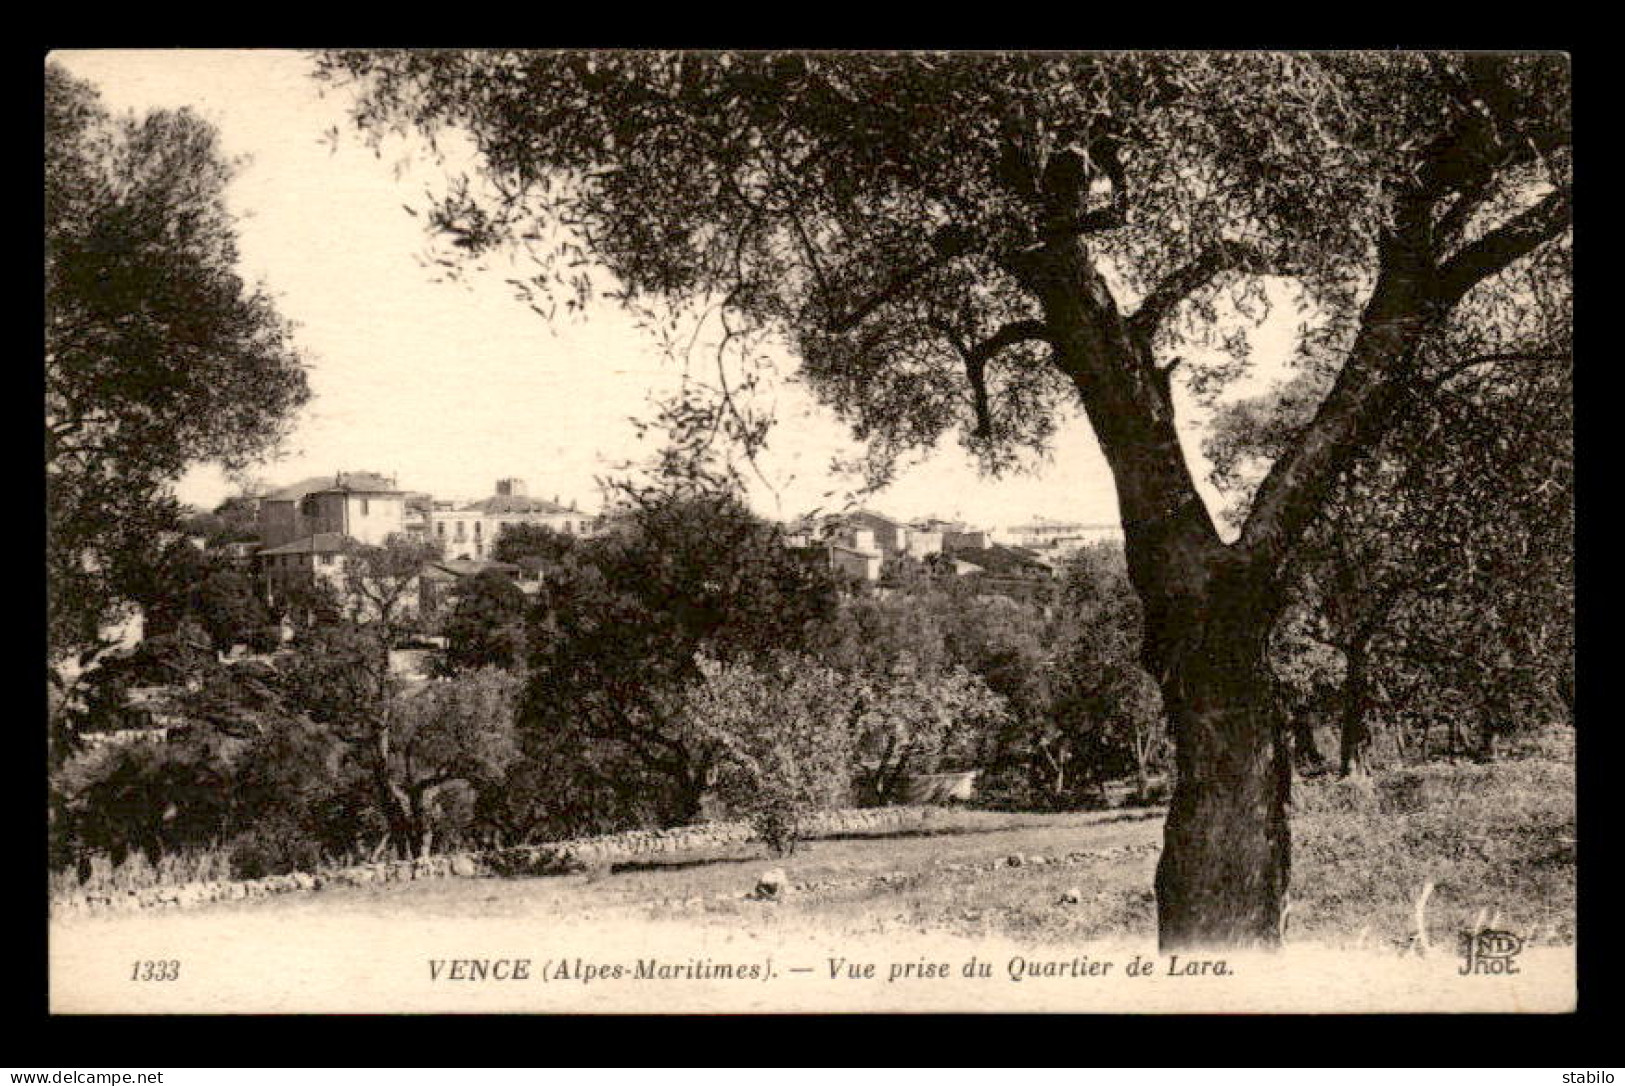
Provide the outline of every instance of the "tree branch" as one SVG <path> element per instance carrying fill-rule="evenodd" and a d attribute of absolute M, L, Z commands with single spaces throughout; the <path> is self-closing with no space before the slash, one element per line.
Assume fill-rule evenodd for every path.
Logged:
<path fill-rule="evenodd" d="M 1513 217 L 1460 251 L 1439 269 L 1437 293 L 1444 306 L 1453 304 L 1480 282 L 1496 274 L 1543 244 L 1561 235 L 1571 225 L 1572 215 L 1569 190 L 1565 186 L 1550 193 L 1535 205 Z"/>
<path fill-rule="evenodd" d="M 1429 388 L 1437 388 L 1470 369 L 1480 366 L 1498 363 L 1541 362 L 1560 363 L 1571 358 L 1568 353 L 1557 351 L 1532 351 L 1528 352 L 1506 352 L 1472 355 L 1443 367 L 1425 376 L 1418 376 L 1415 383 Z"/>
<path fill-rule="evenodd" d="M 1394 230 L 1382 244 L 1382 267 L 1350 353 L 1329 395 L 1289 452 L 1277 460 L 1261 484 L 1237 543 L 1255 557 L 1290 553 L 1322 505 L 1336 478 L 1364 448 L 1371 447 L 1393 424 L 1408 397 L 1417 392 L 1416 351 L 1426 336 L 1470 288 L 1563 232 L 1570 223 L 1569 192 L 1562 187 L 1463 250 L 1437 270 L 1427 253 L 1429 199 L 1414 195 L 1401 202 Z"/>
<path fill-rule="evenodd" d="M 460 772 L 442 771 L 411 782 L 411 791 L 420 801 L 432 790 L 454 781 L 464 781 L 468 780 L 468 775 Z"/>
<path fill-rule="evenodd" d="M 1161 323 L 1176 306 L 1220 273 L 1232 270 L 1261 271 L 1262 257 L 1251 245 L 1235 240 L 1222 240 L 1209 246 L 1192 261 L 1168 275 L 1144 299 L 1138 309 L 1128 320 L 1130 331 L 1143 345 L 1148 343 Z"/>
<path fill-rule="evenodd" d="M 624 742 L 633 747 L 650 763 L 662 764 L 668 760 L 660 758 L 659 749 L 667 753 L 669 761 L 674 762 L 686 757 L 686 750 L 681 742 L 660 732 L 657 727 L 642 726 L 635 722 L 628 710 L 611 695 L 599 703 L 614 717 L 618 727 L 594 720 L 590 711 L 583 714 L 584 728 L 587 734 L 594 737 Z"/>
<path fill-rule="evenodd" d="M 1051 207 L 1042 234 L 1044 244 L 1117 228 L 1126 223 L 1129 203 L 1126 173 L 1118 153 L 1118 140 L 1113 137 L 1099 137 L 1082 150 L 1073 146 L 1054 155 L 1046 166 L 1041 184 L 1042 191 L 1050 196 Z M 1085 197 L 1095 174 L 1104 176 L 1111 182 L 1111 200 L 1105 208 L 1080 212 L 1073 209 L 1073 203 Z"/>
<path fill-rule="evenodd" d="M 1034 319 L 1009 322 L 998 329 L 992 336 L 972 347 L 968 346 L 954 328 L 945 321 L 931 320 L 931 326 L 942 333 L 962 358 L 973 393 L 973 404 L 977 420 L 976 437 L 990 437 L 992 432 L 991 406 L 985 378 L 986 364 L 1000 351 L 1020 343 L 1039 340 L 1053 344 L 1053 333 L 1043 321 Z"/>
<path fill-rule="evenodd" d="M 846 314 L 838 317 L 831 324 L 832 332 L 843 335 L 855 328 L 882 306 L 897 298 L 916 282 L 931 271 L 974 250 L 976 237 L 968 231 L 944 227 L 932 237 L 934 255 L 897 274 L 884 286 Z"/>
<path fill-rule="evenodd" d="M 1294 551 L 1307 528 L 1323 506 L 1337 476 L 1354 461 L 1361 449 L 1372 446 L 1393 421 L 1394 408 L 1410 386 L 1417 348 L 1444 308 L 1435 304 L 1437 280 L 1426 252 L 1429 201 L 1415 197 L 1402 202 L 1394 230 L 1381 245 L 1381 268 L 1347 359 L 1330 391 L 1311 421 L 1284 455 L 1277 459 L 1260 485 L 1236 544 L 1253 558 L 1275 563 Z"/>
<path fill-rule="evenodd" d="M 1475 211 L 1482 207 L 1489 192 L 1489 178 L 1464 183 L 1454 200 L 1435 226 L 1435 239 L 1437 244 L 1445 245 L 1457 239 Z"/>

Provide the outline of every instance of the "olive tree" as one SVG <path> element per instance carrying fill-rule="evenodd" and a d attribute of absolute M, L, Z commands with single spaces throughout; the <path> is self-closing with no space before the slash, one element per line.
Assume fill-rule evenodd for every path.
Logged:
<path fill-rule="evenodd" d="M 474 670 L 416 685 L 405 683 L 389 666 L 386 629 L 381 623 L 363 627 L 338 626 L 321 629 L 305 640 L 262 689 L 265 698 L 254 714 L 272 723 L 293 721 L 323 730 L 346 744 L 348 761 L 364 779 L 371 802 L 387 828 L 387 843 L 401 859 L 426 855 L 432 844 L 437 797 L 455 782 L 476 790 L 498 779 L 517 756 L 514 726 L 521 679 L 494 667 Z"/>
<path fill-rule="evenodd" d="M 1490 754 L 1496 737 L 1514 725 L 1561 717 L 1573 686 L 1574 486 L 1571 355 L 1566 327 L 1557 327 L 1544 351 L 1466 356 L 1448 369 L 1434 395 L 1385 436 L 1340 480 L 1296 555 L 1293 594 L 1304 614 L 1277 631 L 1278 669 L 1293 673 L 1308 658 L 1321 657 L 1322 682 L 1335 692 L 1342 774 L 1363 775 L 1371 752 L 1375 716 L 1407 722 L 1424 755 L 1430 725 L 1442 721 L 1453 754 L 1468 747 L 1462 724 L 1478 723 L 1472 745 Z M 1269 458 L 1269 447 L 1308 421 L 1315 375 L 1301 375 L 1260 397 L 1229 405 L 1217 418 L 1207 445 L 1220 484 L 1244 499 L 1247 468 Z"/>
<path fill-rule="evenodd" d="M 427 220 L 465 255 L 512 242 L 536 256 L 537 274 L 514 285 L 541 312 L 585 307 L 612 272 L 612 292 L 632 306 L 718 312 L 725 345 L 771 334 L 790 344 L 806 381 L 867 439 L 878 477 L 901 451 L 929 446 L 951 428 L 995 470 L 1050 438 L 1066 408 L 1082 406 L 1115 481 L 1130 576 L 1144 608 L 1143 662 L 1161 689 L 1176 745 L 1177 776 L 1156 883 L 1163 946 L 1277 944 L 1288 893 L 1290 772 L 1265 655 L 1293 557 L 1339 476 L 1394 425 L 1440 358 L 1434 343 L 1528 298 L 1503 280 L 1506 270 L 1562 247 L 1570 225 L 1569 72 L 1561 56 L 1422 54 L 845 54 L 442 52 L 339 52 L 319 62 L 326 78 L 355 86 L 357 123 L 370 134 L 463 132 L 474 143 L 477 176 L 455 178 Z M 1301 353 L 1336 372 L 1311 419 L 1274 458 L 1234 539 L 1223 536 L 1199 494 L 1175 421 L 1174 377 L 1211 390 L 1246 359 L 1232 316 L 1267 303 L 1277 283 L 1304 309 Z M 1566 261 L 1545 260 L 1549 280 L 1567 276 Z"/>
<path fill-rule="evenodd" d="M 188 109 L 117 117 L 104 106 L 96 89 L 51 61 L 45 67 L 45 331 L 44 384 L 49 638 L 53 656 L 98 648 L 98 626 L 115 616 L 180 516 L 171 487 L 188 467 L 209 461 L 239 470 L 277 445 L 309 395 L 305 372 L 289 326 L 264 290 L 245 283 L 238 272 L 237 228 L 224 196 L 236 166 L 223 154 L 215 128 Z"/>
<path fill-rule="evenodd" d="M 809 814 L 819 809 L 842 806 L 850 802 L 858 734 L 856 721 L 859 692 L 848 677 L 802 656 L 754 663 L 724 663 L 701 654 L 696 662 L 702 678 L 689 692 L 683 709 L 684 725 L 696 744 L 713 748 L 717 764 L 713 789 L 733 814 L 746 817 L 761 838 L 777 853 L 793 852 Z"/>
<path fill-rule="evenodd" d="M 718 747 L 686 725 L 685 698 L 702 679 L 700 658 L 731 664 L 770 648 L 796 653 L 834 613 L 836 592 L 827 574 L 800 561 L 784 544 L 780 533 L 729 495 L 667 496 L 627 506 L 614 516 L 602 534 L 577 546 L 567 560 L 552 570 L 529 617 L 528 675 L 521 724 L 530 757 L 561 768 L 553 776 L 597 783 L 607 796 L 590 804 L 602 811 L 618 810 L 626 823 L 650 817 L 669 824 L 695 820 L 720 765 Z"/>

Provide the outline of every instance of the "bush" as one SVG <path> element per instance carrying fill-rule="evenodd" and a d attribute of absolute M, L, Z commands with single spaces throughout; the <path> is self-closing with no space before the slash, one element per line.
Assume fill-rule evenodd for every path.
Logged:
<path fill-rule="evenodd" d="M 745 663 L 725 664 L 702 656 L 699 662 L 703 682 L 690 694 L 684 711 L 685 727 L 696 748 L 709 750 L 716 761 L 715 792 L 732 814 L 747 819 L 774 853 L 793 852 L 804 818 L 815 810 L 842 805 L 850 799 L 856 736 L 853 725 L 858 695 L 853 685 L 837 672 L 791 656 L 761 669 Z"/>
<path fill-rule="evenodd" d="M 173 886 L 196 882 L 224 881 L 233 874 L 228 850 L 216 848 L 201 848 L 166 854 L 155 863 L 151 862 L 139 851 L 130 853 L 122 862 L 115 863 L 106 853 L 85 853 L 79 863 L 50 873 L 49 890 L 52 898 L 81 893 L 86 894 L 116 896 L 157 886 Z"/>
<path fill-rule="evenodd" d="M 522 662 L 525 645 L 524 615 L 527 605 L 526 596 L 510 578 L 493 570 L 484 570 L 462 588 L 454 608 L 443 624 L 447 643 L 444 663 L 451 669 L 476 669 L 488 666 L 512 668 Z"/>
<path fill-rule="evenodd" d="M 141 852 L 154 864 L 168 854 L 213 846 L 230 833 L 233 814 L 233 760 L 242 747 L 240 742 L 207 735 L 193 734 L 165 742 L 113 743 L 70 758 L 54 776 L 52 791 L 52 858 L 57 865 L 82 864 L 91 854 L 106 853 L 117 866 L 133 852 Z"/>
<path fill-rule="evenodd" d="M 232 876 L 239 879 L 254 879 L 300 871 L 313 871 L 321 866 L 325 858 L 321 849 L 305 827 L 291 819 L 277 818 L 259 824 L 233 838 L 227 848 Z"/>
<path fill-rule="evenodd" d="M 749 805 L 748 821 L 758 837 L 777 855 L 792 854 L 803 832 L 804 812 L 790 795 L 783 792 L 767 792 Z"/>
<path fill-rule="evenodd" d="M 242 868 L 272 875 L 311 869 L 322 862 L 363 853 L 383 835 L 382 819 L 377 813 L 366 774 L 353 760 L 350 746 L 323 727 L 299 721 L 280 721 L 268 727 L 242 754 L 234 778 L 237 812 L 232 843 L 233 862 Z"/>
<path fill-rule="evenodd" d="M 179 862 L 201 850 L 214 850 L 241 878 L 311 868 L 326 857 L 348 856 L 379 831 L 379 819 L 370 809 L 364 781 L 347 761 L 344 744 L 311 724 L 276 722 L 251 739 L 222 737 L 200 728 L 163 742 L 111 743 L 70 758 L 53 777 L 50 854 L 53 870 L 74 870 L 82 881 L 95 863 L 103 862 L 117 868 L 139 861 L 156 866 Z"/>
<path fill-rule="evenodd" d="M 466 837 L 485 847 L 502 847 L 591 836 L 660 825 L 659 812 L 667 806 L 658 794 L 663 778 L 640 776 L 641 765 L 624 758 L 606 766 L 599 751 L 579 749 L 558 750 L 553 744 L 545 746 L 531 737 L 530 748 L 499 779 L 477 783 Z"/>
<path fill-rule="evenodd" d="M 906 658 L 890 675 L 873 677 L 858 686 L 863 701 L 856 729 L 856 755 L 864 760 L 869 798 L 882 805 L 901 802 L 908 775 L 975 768 L 989 736 L 997 733 L 1009 721 L 1006 699 L 992 691 L 980 677 L 957 665 L 938 671 L 917 668 Z"/>

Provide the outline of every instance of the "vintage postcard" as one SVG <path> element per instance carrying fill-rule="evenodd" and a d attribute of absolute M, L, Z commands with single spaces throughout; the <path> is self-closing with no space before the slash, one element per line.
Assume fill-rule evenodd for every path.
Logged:
<path fill-rule="evenodd" d="M 50 1005 L 53 1013 L 1566 1012 L 1576 1009 L 1571 80 L 1567 56 L 1534 52 L 977 52 L 80 50 L 44 63 L 50 790 Z"/>

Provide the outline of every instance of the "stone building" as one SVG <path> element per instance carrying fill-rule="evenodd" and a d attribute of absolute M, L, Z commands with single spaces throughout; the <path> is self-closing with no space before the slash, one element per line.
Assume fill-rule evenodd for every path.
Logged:
<path fill-rule="evenodd" d="M 336 590 L 342 589 L 345 566 L 345 538 L 341 533 L 323 532 L 259 551 L 256 557 L 262 572 L 265 597 L 274 603 L 286 599 L 290 590 L 323 581 Z"/>
<path fill-rule="evenodd" d="M 367 545 L 381 545 L 390 535 L 405 532 L 405 493 L 396 486 L 396 479 L 369 472 L 342 473 L 310 478 L 265 495 L 259 502 L 259 525 L 261 546 L 267 551 L 320 534 L 337 533 Z"/>
<path fill-rule="evenodd" d="M 596 528 L 597 518 L 574 507 L 529 496 L 524 480 L 515 478 L 497 480 L 495 494 L 480 501 L 443 509 L 438 502 L 429 513 L 433 537 L 443 544 L 443 553 L 447 559 L 480 561 L 491 557 L 498 536 L 505 527 L 524 525 L 545 527 L 565 535 L 590 536 Z"/>
<path fill-rule="evenodd" d="M 1123 541 L 1121 526 L 1110 524 L 1067 522 L 1035 517 L 1031 522 L 1007 527 L 1000 535 L 999 542 L 1040 552 L 1064 553 L 1101 541 Z"/>

